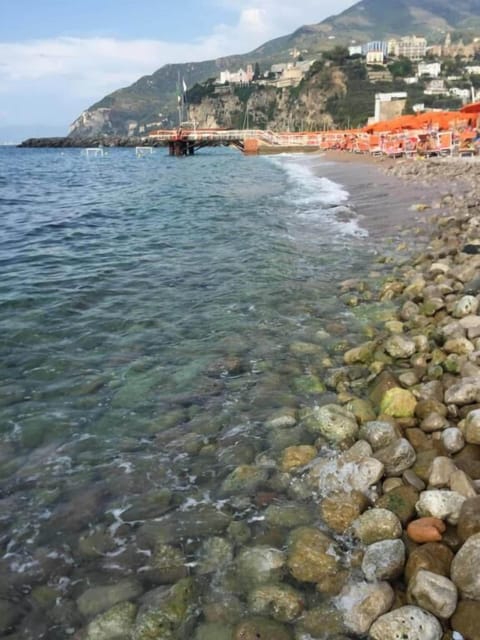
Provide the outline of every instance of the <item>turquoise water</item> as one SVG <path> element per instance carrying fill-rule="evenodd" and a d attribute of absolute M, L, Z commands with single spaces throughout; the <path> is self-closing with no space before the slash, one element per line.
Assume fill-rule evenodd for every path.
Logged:
<path fill-rule="evenodd" d="M 236 493 L 219 488 L 234 467 L 264 459 L 277 459 L 285 445 L 310 442 L 300 427 L 277 435 L 264 425 L 277 410 L 298 409 L 332 395 L 320 388 L 329 361 L 336 362 L 340 340 L 354 341 L 357 330 L 352 313 L 338 300 L 338 281 L 367 274 L 374 250 L 345 188 L 313 173 L 311 157 L 246 158 L 228 150 L 208 151 L 188 159 L 169 158 L 163 150 L 137 160 L 132 149 L 111 150 L 102 158 L 87 158 L 78 150 L 32 150 L 0 148 L 0 586 L 0 597 L 15 605 L 16 615 L 8 630 L 18 630 L 22 637 L 66 638 L 88 621 L 75 610 L 74 600 L 89 586 L 109 583 L 125 575 L 141 576 L 145 592 L 157 583 L 145 577 L 144 525 L 168 513 L 168 524 L 178 531 L 167 541 L 182 548 L 193 576 L 197 549 L 208 537 L 197 519 L 185 525 L 185 513 L 199 505 L 214 505 L 249 528 L 251 539 L 268 538 L 268 527 L 262 523 L 256 493 L 275 492 L 280 498 L 288 493 L 272 470 L 252 491 Z M 95 534 L 102 538 L 98 552 L 86 552 L 81 541 Z M 50 600 L 41 606 L 33 595 L 40 586 L 50 589 Z M 64 619 L 54 610 L 61 603 L 72 604 Z"/>

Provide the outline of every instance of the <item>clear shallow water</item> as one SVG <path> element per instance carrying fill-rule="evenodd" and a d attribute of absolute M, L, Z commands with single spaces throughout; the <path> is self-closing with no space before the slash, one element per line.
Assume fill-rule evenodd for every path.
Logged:
<path fill-rule="evenodd" d="M 312 173 L 309 157 L 246 158 L 235 152 L 216 150 L 185 159 L 168 158 L 164 151 L 137 160 L 132 149 L 112 150 L 103 158 L 85 158 L 79 151 L 0 149 L 0 553 L 0 595 L 19 608 L 12 628 L 31 629 L 31 637 L 66 637 L 87 621 L 74 611 L 65 621 L 52 613 L 58 598 L 71 603 L 89 586 L 108 583 L 128 574 L 143 577 L 145 591 L 157 583 L 144 573 L 151 542 L 144 525 L 166 512 L 177 534 L 167 540 L 182 547 L 194 575 L 197 549 L 213 531 L 203 534 L 195 508 L 212 504 L 249 528 L 250 540 L 271 540 L 273 527 L 263 524 L 257 493 L 268 491 L 284 498 L 287 491 L 273 471 L 252 492 L 225 491 L 220 484 L 237 465 L 277 458 L 285 445 L 310 442 L 301 428 L 276 434 L 264 424 L 279 409 L 310 406 L 319 398 L 317 382 L 324 378 L 326 359 L 334 360 L 344 333 L 353 338 L 359 326 L 337 297 L 337 282 L 368 273 L 374 249 L 354 212 L 354 203 L 345 188 Z M 31 593 L 45 584 L 52 590 L 48 606 L 40 607 Z M 99 552 L 86 552 L 80 541 L 100 532 Z M 192 524 L 183 523 L 185 512 L 193 509 Z"/>

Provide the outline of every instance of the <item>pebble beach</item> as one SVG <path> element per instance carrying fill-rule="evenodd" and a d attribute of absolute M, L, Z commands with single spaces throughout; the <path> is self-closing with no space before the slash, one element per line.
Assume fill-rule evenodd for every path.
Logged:
<path fill-rule="evenodd" d="M 333 531 L 349 531 L 364 545 L 361 551 L 361 580 L 342 588 L 337 601 L 349 631 L 381 640 L 398 638 L 479 639 L 480 557 L 480 366 L 479 354 L 480 318 L 478 314 L 480 284 L 479 165 L 476 161 L 433 160 L 390 163 L 383 170 L 404 183 L 437 189 L 437 197 L 430 206 L 418 205 L 428 218 L 428 226 L 421 231 L 425 245 L 421 252 L 395 267 L 375 295 L 379 301 L 394 301 L 396 311 L 380 332 L 372 330 L 371 339 L 344 353 L 345 368 L 335 388 L 341 403 L 320 409 L 316 417 L 321 435 L 345 448 L 350 437 L 357 440 L 341 454 L 333 466 L 324 461 L 313 462 L 311 472 L 328 495 L 321 502 L 322 515 Z M 348 280 L 341 289 L 361 298 L 364 284 Z"/>
<path fill-rule="evenodd" d="M 74 152 L 14 151 L 51 154 L 57 165 L 47 171 L 37 155 L 14 157 L 29 163 L 39 192 L 31 214 L 29 196 L 8 206 L 24 206 L 8 228 L 12 286 L 3 285 L 5 382 L 0 388 L 0 399 L 6 428 L 0 444 L 0 545 L 0 636 L 14 640 L 356 640 L 477 640 L 480 591 L 480 285 L 479 164 L 471 160 L 442 159 L 394 161 L 340 153 L 264 160 L 212 153 L 188 165 L 193 189 L 185 193 L 183 163 L 151 157 L 138 162 L 123 149 L 90 164 Z M 74 175 L 78 194 L 64 209 L 56 198 L 70 193 Z M 176 188 L 187 197 L 176 210 L 170 197 Z M 205 185 L 213 166 L 224 181 Z M 242 180 L 238 193 L 232 190 L 232 176 Z M 50 177 L 67 181 L 52 191 Z M 252 166 L 263 178 L 251 184 Z M 109 185 L 120 176 L 125 191 Z M 161 165 L 163 181 L 151 179 Z M 65 290 L 51 288 L 53 276 Z"/>

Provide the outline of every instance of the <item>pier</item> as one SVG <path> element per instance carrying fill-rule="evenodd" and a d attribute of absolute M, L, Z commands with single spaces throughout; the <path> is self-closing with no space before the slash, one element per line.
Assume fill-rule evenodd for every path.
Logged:
<path fill-rule="evenodd" d="M 318 150 L 321 139 L 321 134 L 304 132 L 300 133 L 277 133 L 256 129 L 247 130 L 199 129 L 187 129 L 179 128 L 174 130 L 159 130 L 148 133 L 148 141 L 157 146 L 168 146 L 169 154 L 173 156 L 181 156 L 194 155 L 195 151 L 208 146 L 212 147 L 219 146 L 233 146 L 243 153 L 248 154 L 271 153 L 279 153 L 291 150 L 297 151 L 301 150 L 310 151 Z"/>

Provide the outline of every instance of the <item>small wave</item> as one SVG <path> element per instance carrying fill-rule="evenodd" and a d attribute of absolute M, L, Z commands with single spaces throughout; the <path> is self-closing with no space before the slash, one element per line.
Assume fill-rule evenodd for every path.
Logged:
<path fill-rule="evenodd" d="M 287 175 L 290 186 L 286 196 L 295 208 L 296 217 L 314 222 L 320 220 L 323 225 L 327 224 L 331 225 L 333 231 L 342 235 L 352 237 L 368 237 L 368 232 L 360 226 L 357 214 L 353 206 L 350 202 L 350 194 L 344 186 L 316 173 L 308 159 L 291 156 L 272 157 L 272 162 L 283 169 Z"/>

